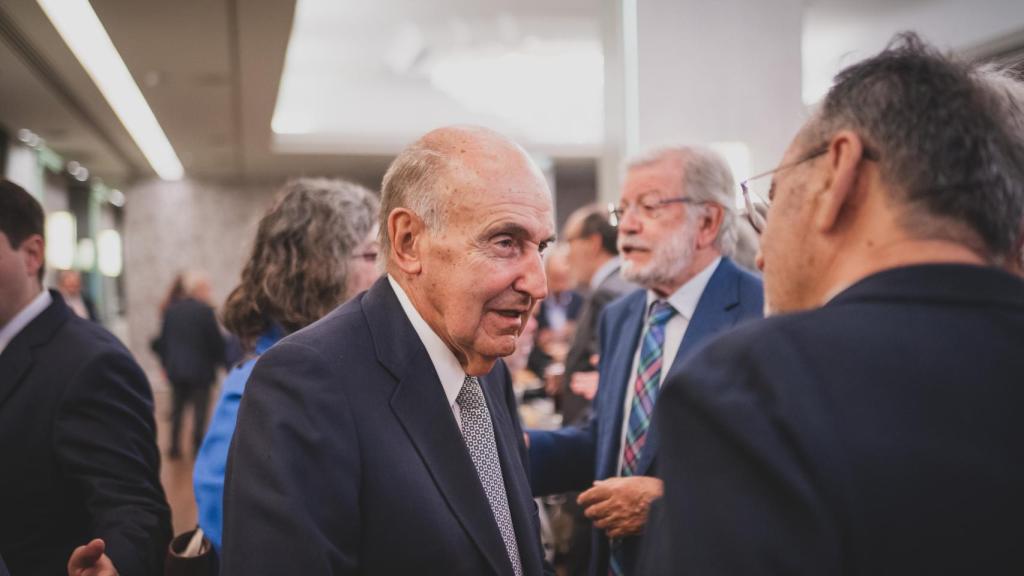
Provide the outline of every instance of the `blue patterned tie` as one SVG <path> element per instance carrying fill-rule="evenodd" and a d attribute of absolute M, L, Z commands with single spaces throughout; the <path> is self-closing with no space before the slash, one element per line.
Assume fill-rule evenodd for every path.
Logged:
<path fill-rule="evenodd" d="M 625 439 L 620 476 L 626 477 L 635 475 L 638 471 L 641 452 L 645 442 L 659 388 L 663 354 L 666 324 L 676 312 L 668 302 L 656 301 L 651 308 L 642 341 Z M 609 565 L 609 576 L 623 576 L 625 573 L 621 547 L 618 542 L 612 541 L 611 546 L 611 555 Z"/>
<path fill-rule="evenodd" d="M 460 409 L 461 430 L 466 444 L 489 503 L 516 576 L 522 576 L 523 572 L 514 527 L 512 521 L 491 419 L 480 383 L 476 377 L 466 376 L 462 387 L 456 399 Z"/>

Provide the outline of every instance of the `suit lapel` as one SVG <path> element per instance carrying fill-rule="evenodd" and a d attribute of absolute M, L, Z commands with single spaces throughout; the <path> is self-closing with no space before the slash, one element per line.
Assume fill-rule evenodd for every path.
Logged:
<path fill-rule="evenodd" d="M 512 567 L 485 494 L 446 397 L 426 350 L 405 314 L 386 277 L 382 277 L 365 295 L 363 305 L 379 360 L 399 381 L 391 400 L 392 410 L 418 452 L 438 489 L 461 524 L 496 573 L 512 575 Z"/>
<path fill-rule="evenodd" d="M 703 343 L 717 333 L 735 324 L 738 317 L 739 291 L 738 271 L 729 259 L 723 258 L 719 266 L 712 275 L 699 300 L 665 380 L 679 373 L 686 359 Z M 656 425 L 652 422 L 648 430 L 648 434 L 639 465 L 639 474 L 645 475 L 649 474 L 657 452 L 659 442 Z"/>
<path fill-rule="evenodd" d="M 514 435 L 516 429 L 507 410 L 508 403 L 501 393 L 504 388 L 503 367 L 497 366 L 489 375 L 480 379 L 491 417 L 510 511 L 517 538 L 524 574 L 540 574 L 543 570 L 542 565 L 535 561 L 543 556 L 542 551 L 536 548 L 536 536 L 533 532 L 532 495 L 525 473 L 525 466 L 520 458 L 519 441 Z"/>
<path fill-rule="evenodd" d="M 67 320 L 69 312 L 59 295 L 51 291 L 52 303 L 7 344 L 8 345 L 0 355 L 0 406 L 4 403 L 22 381 L 32 364 L 32 350 L 50 340 L 58 328 Z"/>
<path fill-rule="evenodd" d="M 600 379 L 599 387 L 602 404 L 610 401 L 611 405 L 597 411 L 604 417 L 606 413 L 612 416 L 610 421 L 602 423 L 599 432 L 596 468 L 598 479 L 618 475 L 617 465 L 624 414 L 624 405 L 627 387 L 632 385 L 632 376 L 631 371 L 634 353 L 640 338 L 646 304 L 646 291 L 640 290 L 631 295 L 628 304 L 619 316 L 618 320 L 609 327 L 607 335 L 621 342 L 614 349 L 614 354 L 608 361 Z M 601 389 L 607 387 L 607 392 Z"/>

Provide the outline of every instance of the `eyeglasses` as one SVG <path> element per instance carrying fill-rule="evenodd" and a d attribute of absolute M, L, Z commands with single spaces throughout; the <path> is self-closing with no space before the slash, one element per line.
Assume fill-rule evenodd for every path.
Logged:
<path fill-rule="evenodd" d="M 765 179 L 780 171 L 791 168 L 824 155 L 828 150 L 828 142 L 813 149 L 801 157 L 791 162 L 783 164 L 773 169 L 748 178 L 740 183 L 745 205 L 745 216 L 752 227 L 759 235 L 763 232 L 766 222 L 767 210 L 774 197 L 774 179 Z"/>
<path fill-rule="evenodd" d="M 610 223 L 614 226 L 618 226 L 629 211 L 634 209 L 639 210 L 640 214 L 646 219 L 650 220 L 657 219 L 661 214 L 665 206 L 676 203 L 691 204 L 703 204 L 707 202 L 686 197 L 677 197 L 654 200 L 646 200 L 642 195 L 636 204 L 622 204 L 616 205 L 609 203 L 608 207 L 610 218 Z"/>
<path fill-rule="evenodd" d="M 788 169 L 817 158 L 825 154 L 829 148 L 829 143 L 826 143 L 814 148 L 796 160 L 781 165 L 769 171 L 761 173 L 746 179 L 740 183 L 745 203 L 745 216 L 752 227 L 758 234 L 762 233 L 766 224 L 766 220 L 768 209 L 774 197 L 774 178 L 766 179 L 780 171 Z M 875 161 L 879 160 L 879 155 L 871 149 L 865 146 L 862 152 L 862 158 L 868 160 Z"/>

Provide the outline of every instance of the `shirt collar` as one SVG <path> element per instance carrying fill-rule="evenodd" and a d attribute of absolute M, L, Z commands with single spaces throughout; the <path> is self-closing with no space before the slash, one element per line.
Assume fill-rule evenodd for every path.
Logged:
<path fill-rule="evenodd" d="M 683 285 L 667 298 L 667 302 L 675 309 L 676 313 L 688 321 L 692 318 L 701 297 L 714 272 L 721 262 L 721 257 L 718 257 L 702 270 Z M 652 303 L 661 298 L 652 290 L 647 290 L 647 310 L 649 310 Z"/>
<path fill-rule="evenodd" d="M 444 389 L 449 405 L 454 406 L 458 395 L 463 385 L 466 376 L 465 372 L 455 356 L 447 346 L 422 317 L 398 282 L 389 274 L 387 278 L 405 313 L 427 351 L 439 379 Z"/>
<path fill-rule="evenodd" d="M 4 326 L 0 330 L 0 353 L 2 353 L 10 342 L 30 323 L 44 311 L 51 304 L 53 299 L 48 290 L 44 289 Z"/>
<path fill-rule="evenodd" d="M 595 290 L 616 270 L 620 267 L 620 258 L 616 256 L 603 263 L 594 273 L 590 283 L 591 290 Z"/>

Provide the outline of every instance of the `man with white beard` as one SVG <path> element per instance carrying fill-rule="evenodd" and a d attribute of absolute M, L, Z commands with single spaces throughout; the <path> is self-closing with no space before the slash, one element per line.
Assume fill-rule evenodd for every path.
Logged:
<path fill-rule="evenodd" d="M 662 482 L 655 477 L 657 440 L 649 423 L 662 380 L 678 372 L 685 359 L 706 339 L 747 319 L 763 316 L 762 282 L 728 260 L 736 241 L 735 186 L 728 167 L 718 154 L 695 146 L 661 149 L 629 163 L 620 203 L 611 213 L 619 228 L 618 245 L 622 259 L 622 277 L 644 287 L 607 306 L 600 320 L 599 387 L 594 406 L 594 418 L 584 426 L 549 432 L 530 431 L 531 482 L 535 495 L 584 490 L 577 500 L 594 523 L 590 575 L 633 574 L 651 502 L 662 495 Z"/>

